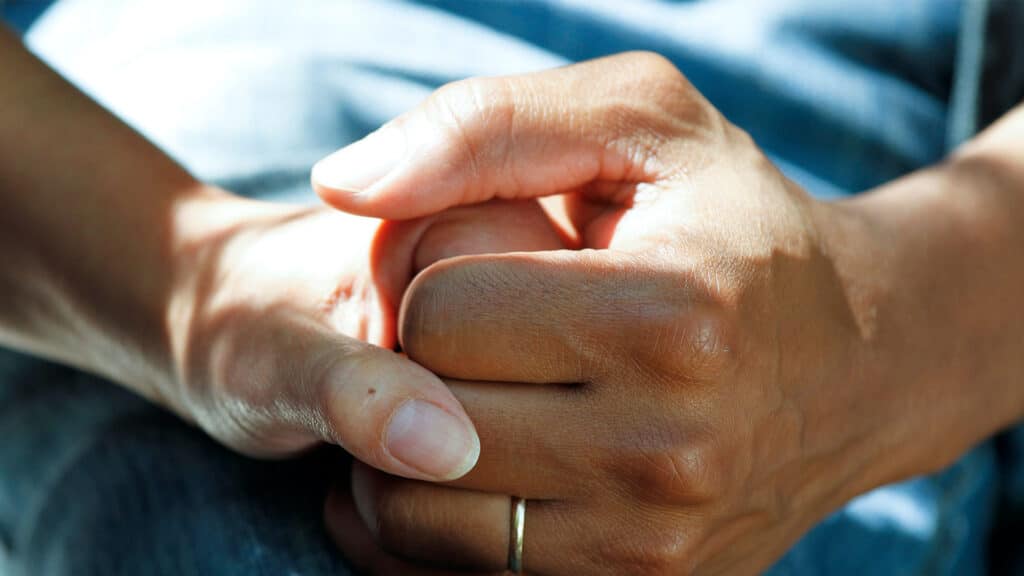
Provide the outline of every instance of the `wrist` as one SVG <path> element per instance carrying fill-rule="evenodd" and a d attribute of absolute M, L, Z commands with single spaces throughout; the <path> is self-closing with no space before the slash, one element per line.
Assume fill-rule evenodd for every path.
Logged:
<path fill-rule="evenodd" d="M 875 410 L 871 443 L 875 454 L 858 483 L 856 494 L 882 484 L 941 469 L 975 444 L 1019 419 L 1024 411 L 1024 398 L 1019 383 L 1024 374 L 1020 351 L 1024 318 L 1014 295 L 1024 293 L 1024 281 L 1013 256 L 1021 249 L 1020 227 L 1011 222 L 1021 212 L 997 199 L 1000 192 L 1010 189 L 1007 177 L 980 176 L 957 160 L 913 175 L 844 202 L 820 205 L 816 210 L 823 233 L 822 243 L 840 276 L 859 330 L 849 386 L 864 393 Z"/>
<path fill-rule="evenodd" d="M 179 337 L 186 315 L 195 311 L 179 309 L 182 298 L 190 283 L 189 277 L 194 274 L 184 256 L 199 240 L 199 231 L 206 228 L 201 207 L 229 204 L 234 199 L 231 195 L 193 181 L 184 181 L 165 189 L 152 191 L 154 212 L 141 219 L 137 243 L 117 265 L 117 282 L 106 281 L 90 287 L 88 300 L 97 307 L 95 332 L 85 369 L 102 375 L 177 413 L 186 419 L 191 419 L 179 393 L 180 375 L 174 358 L 183 342 Z"/>

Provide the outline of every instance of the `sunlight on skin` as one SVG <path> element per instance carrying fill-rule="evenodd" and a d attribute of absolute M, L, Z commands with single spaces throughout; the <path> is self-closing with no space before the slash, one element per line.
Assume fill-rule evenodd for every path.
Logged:
<path fill-rule="evenodd" d="M 431 237 L 468 249 L 518 250 L 558 248 L 561 244 L 536 201 L 466 208 L 412 222 L 403 235 L 391 234 L 386 255 L 377 249 L 386 226 L 378 220 L 345 215 L 325 208 L 300 208 L 247 200 L 199 182 L 142 137 L 94 103 L 31 55 L 11 33 L 0 30 L 0 183 L 5 209 L 0 214 L 0 256 L 8 265 L 0 273 L 0 339 L 9 346 L 97 373 L 169 408 L 230 447 L 250 455 L 278 458 L 293 455 L 321 442 L 337 443 L 364 461 L 396 474 L 423 479 L 450 480 L 473 468 L 479 453 L 479 437 L 461 406 L 440 378 L 394 351 L 398 306 L 419 254 L 453 255 L 451 247 L 433 247 Z M 493 233 L 518 227 L 524 218 L 537 223 L 526 233 Z M 448 230 L 445 237 L 429 234 L 434 224 Z"/>
<path fill-rule="evenodd" d="M 831 205 L 813 200 L 772 166 L 747 135 L 721 117 L 666 60 L 651 54 L 626 54 L 532 75 L 462 81 L 444 88 L 381 131 L 419 152 L 360 175 L 350 158 L 374 154 L 374 138 L 328 157 L 314 171 L 314 185 L 327 203 L 353 213 L 402 218 L 493 198 L 549 197 L 544 206 L 569 225 L 583 250 L 461 257 L 436 262 L 414 278 L 403 304 L 398 335 L 409 356 L 444 377 L 473 419 L 481 438 L 481 458 L 470 474 L 441 486 L 401 480 L 358 465 L 328 504 L 326 519 L 345 554 L 370 573 L 431 574 L 430 567 L 496 572 L 505 567 L 510 494 L 529 499 L 525 569 L 544 574 L 756 574 L 771 564 L 814 524 L 847 501 L 877 486 L 940 469 L 976 443 L 1024 416 L 1024 360 L 1019 350 L 1024 310 L 999 306 L 1024 290 L 1024 270 L 1013 264 L 1024 239 L 1019 111 L 942 164 L 856 198 Z M 913 506 L 897 506 L 893 513 L 913 521 Z"/>

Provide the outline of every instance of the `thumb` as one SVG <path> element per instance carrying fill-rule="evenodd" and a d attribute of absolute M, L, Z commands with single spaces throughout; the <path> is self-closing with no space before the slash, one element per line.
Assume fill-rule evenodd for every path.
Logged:
<path fill-rule="evenodd" d="M 268 310 L 250 328 L 221 339 L 210 348 L 212 365 L 220 368 L 212 409 L 200 415 L 200 424 L 229 446 L 251 455 L 276 457 L 290 455 L 321 441 L 337 444 L 368 465 L 404 477 L 434 481 L 454 480 L 474 467 L 481 447 L 474 426 L 455 397 L 437 376 L 402 355 L 338 333 L 298 312 Z"/>
<path fill-rule="evenodd" d="M 367 137 L 323 159 L 312 170 L 312 184 L 322 199 L 332 206 L 352 213 L 392 219 L 405 219 L 436 213 L 452 206 L 477 203 L 493 199 L 524 199 L 569 191 L 593 182 L 632 183 L 649 182 L 659 178 L 658 155 L 684 137 L 704 134 L 718 116 L 714 110 L 666 59 L 652 54 L 631 53 L 524 76 L 465 80 L 444 87 L 415 109 L 389 123 Z M 594 193 L 622 202 L 616 186 L 597 186 Z"/>
<path fill-rule="evenodd" d="M 358 341 L 347 341 L 342 344 L 343 351 L 313 375 L 313 385 L 308 398 L 311 405 L 326 400 L 322 408 L 329 441 L 335 441 L 360 460 L 378 469 L 405 477 L 436 481 L 454 480 L 474 468 L 480 451 L 480 442 L 474 427 L 460 404 L 442 381 L 428 370 L 399 354 Z"/>

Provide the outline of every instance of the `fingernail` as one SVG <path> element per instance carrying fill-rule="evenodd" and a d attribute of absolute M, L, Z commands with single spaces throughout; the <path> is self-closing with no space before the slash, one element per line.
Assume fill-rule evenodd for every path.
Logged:
<path fill-rule="evenodd" d="M 317 184 L 326 188 L 361 193 L 389 174 L 403 159 L 405 152 L 405 138 L 401 129 L 391 124 L 386 125 L 362 139 L 326 157 L 315 164 L 312 170 L 312 180 Z"/>
<path fill-rule="evenodd" d="M 475 464 L 479 455 L 479 440 L 474 430 L 461 420 L 434 404 L 417 400 L 410 400 L 401 405 L 392 417 L 386 432 L 386 445 L 392 456 L 425 474 L 438 480 L 451 480 L 466 474 Z"/>

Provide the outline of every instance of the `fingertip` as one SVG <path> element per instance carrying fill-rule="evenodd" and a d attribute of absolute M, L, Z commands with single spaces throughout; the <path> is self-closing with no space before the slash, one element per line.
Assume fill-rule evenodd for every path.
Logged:
<path fill-rule="evenodd" d="M 345 183 L 337 178 L 335 174 L 344 169 L 336 166 L 331 155 L 317 162 L 311 169 L 310 179 L 313 190 L 324 203 L 338 210 L 354 215 L 384 218 L 391 217 L 386 214 L 382 214 L 374 201 L 371 189 L 358 189 L 347 187 Z"/>
<path fill-rule="evenodd" d="M 332 420 L 339 433 L 339 443 L 364 462 L 383 471 L 404 477 L 430 481 L 446 481 L 460 477 L 474 467 L 480 451 L 480 441 L 472 422 L 448 387 L 434 374 L 411 360 L 388 350 L 367 347 L 360 356 L 348 356 L 331 378 L 337 393 Z"/>
<path fill-rule="evenodd" d="M 330 186 L 327 182 L 327 178 L 324 174 L 325 170 L 323 166 L 324 160 L 320 160 L 312 167 L 310 175 L 310 182 L 313 189 L 320 199 L 328 205 L 339 210 L 348 211 L 351 204 L 353 205 L 352 198 L 356 193 L 350 190 L 343 190 Z"/>
<path fill-rule="evenodd" d="M 324 202 L 337 209 L 357 215 L 391 219 L 406 219 L 424 216 L 441 210 L 446 207 L 431 199 L 428 189 L 430 182 L 444 179 L 437 172 L 435 163 L 419 154 L 410 159 L 408 151 L 410 145 L 403 122 L 397 120 L 388 123 L 369 135 L 323 158 L 312 167 L 310 176 L 312 187 Z"/>
<path fill-rule="evenodd" d="M 444 210 L 448 205 L 434 206 L 425 200 L 423 187 L 405 182 L 406 178 L 399 174 L 372 185 L 365 189 L 346 188 L 343 182 L 333 178 L 338 169 L 332 167 L 329 156 L 314 165 L 311 172 L 311 185 L 316 194 L 329 206 L 354 215 L 393 220 L 406 220 L 430 215 Z M 410 193 L 406 190 L 417 190 Z"/>
<path fill-rule="evenodd" d="M 406 139 L 403 130 L 393 122 L 385 125 L 363 138 L 325 157 L 315 164 L 312 173 L 312 178 L 315 183 L 328 189 L 351 194 L 364 193 L 397 169 L 402 163 L 406 154 Z"/>

